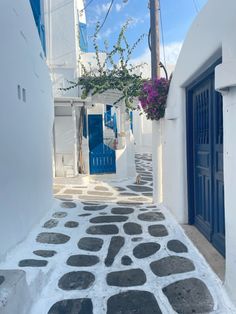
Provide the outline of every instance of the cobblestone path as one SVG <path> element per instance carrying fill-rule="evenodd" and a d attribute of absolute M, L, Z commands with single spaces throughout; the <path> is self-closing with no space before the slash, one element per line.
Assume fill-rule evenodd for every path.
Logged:
<path fill-rule="evenodd" d="M 225 314 L 232 313 L 227 306 L 227 300 L 220 282 L 188 239 L 168 211 L 161 207 L 151 204 L 152 190 L 151 155 L 137 155 L 136 159 L 137 169 L 142 178 L 140 184 L 129 182 L 112 183 L 92 182 L 89 187 L 79 186 L 56 187 L 58 196 L 65 199 L 58 200 L 54 209 L 34 233 L 34 237 L 29 239 L 24 254 L 16 266 L 26 271 L 30 279 L 40 270 L 44 279 L 42 285 L 43 289 L 29 314 L 158 314 L 179 313 L 183 314 L 198 313 L 212 313 Z"/>

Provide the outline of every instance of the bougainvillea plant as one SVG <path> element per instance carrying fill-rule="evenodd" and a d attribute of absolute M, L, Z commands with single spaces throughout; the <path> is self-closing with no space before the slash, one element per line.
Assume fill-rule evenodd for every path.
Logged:
<path fill-rule="evenodd" d="M 136 100 L 140 95 L 140 93 L 143 82 L 142 76 L 140 70 L 144 64 L 132 65 L 131 62 L 132 53 L 145 36 L 143 33 L 132 45 L 129 44 L 125 35 L 126 31 L 132 20 L 128 20 L 122 27 L 117 40 L 110 50 L 108 43 L 104 41 L 104 49 L 99 49 L 97 41 L 98 41 L 98 32 L 100 25 L 98 22 L 96 26 L 96 31 L 93 37 L 93 45 L 95 53 L 96 65 L 96 71 L 91 68 L 88 69 L 79 59 L 79 63 L 82 70 L 82 76 L 77 81 L 73 82 L 69 81 L 70 86 L 62 90 L 68 90 L 80 86 L 82 90 L 82 94 L 81 98 L 84 99 L 91 93 L 91 95 L 101 94 L 109 90 L 118 90 L 121 94 L 120 98 L 115 101 L 114 105 L 120 101 L 124 100 L 127 109 L 132 110 L 136 109 Z M 100 59 L 100 51 L 106 54 L 105 62 Z"/>
<path fill-rule="evenodd" d="M 152 82 L 153 81 L 145 81 L 143 84 L 141 94 L 139 98 L 141 105 L 142 108 L 147 117 L 147 119 L 154 120 L 158 120 L 164 117 L 165 112 L 166 104 L 169 88 L 169 80 L 168 80 L 164 78 L 159 78 L 161 79 L 156 79 Z"/>

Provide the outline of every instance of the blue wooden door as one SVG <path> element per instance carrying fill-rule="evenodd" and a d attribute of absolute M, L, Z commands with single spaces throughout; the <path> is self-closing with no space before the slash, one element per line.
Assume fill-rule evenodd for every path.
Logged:
<path fill-rule="evenodd" d="M 103 143 L 103 115 L 88 115 L 88 120 L 89 142 L 89 150 L 90 174 L 116 173 L 116 158 L 115 151 L 111 149 Z"/>
<path fill-rule="evenodd" d="M 222 101 L 222 96 L 214 90 L 214 72 L 210 72 L 203 77 L 192 87 L 188 91 L 187 119 L 188 127 L 188 161 L 189 205 L 190 223 L 194 224 L 217 249 L 223 256 L 225 253 L 225 231 L 224 208 L 224 190 L 223 167 L 223 124 Z"/>

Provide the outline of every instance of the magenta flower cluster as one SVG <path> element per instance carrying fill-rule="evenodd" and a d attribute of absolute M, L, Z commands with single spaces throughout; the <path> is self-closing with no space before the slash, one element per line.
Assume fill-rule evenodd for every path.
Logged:
<path fill-rule="evenodd" d="M 169 82 L 168 80 L 164 78 L 159 78 L 161 79 L 155 79 L 154 82 L 150 81 L 145 81 L 142 88 L 141 94 L 139 98 L 141 105 L 141 106 L 145 113 L 148 119 L 154 120 L 158 120 L 164 117 L 169 86 Z"/>

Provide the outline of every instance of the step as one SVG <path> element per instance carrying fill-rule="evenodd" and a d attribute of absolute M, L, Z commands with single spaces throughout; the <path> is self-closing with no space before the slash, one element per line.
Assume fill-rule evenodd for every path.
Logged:
<path fill-rule="evenodd" d="M 29 288 L 26 281 L 26 273 L 22 270 L 0 270 L 0 313 L 3 314 L 14 314 L 12 313 L 27 314 L 32 302 L 31 300 Z"/>

